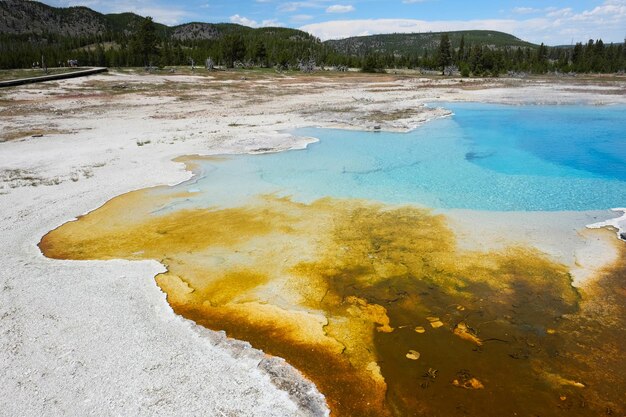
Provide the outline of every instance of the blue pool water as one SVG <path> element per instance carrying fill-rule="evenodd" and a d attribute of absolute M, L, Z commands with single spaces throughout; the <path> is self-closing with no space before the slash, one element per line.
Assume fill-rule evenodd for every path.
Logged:
<path fill-rule="evenodd" d="M 311 145 L 305 150 L 270 154 L 229 156 L 224 162 L 204 162 L 205 175 L 195 184 L 183 186 L 201 191 L 186 203 L 210 205 L 233 204 L 257 194 L 272 193 L 308 202 L 325 196 L 368 199 L 391 203 L 412 203 L 437 208 L 459 208 L 506 211 L 563 210 L 589 210 L 626 206 L 626 107 L 552 106 L 509 106 L 478 104 L 446 104 L 454 113 L 453 117 L 431 122 L 410 133 L 381 133 L 317 129 L 301 129 L 296 134 L 320 138 L 320 142 Z"/>

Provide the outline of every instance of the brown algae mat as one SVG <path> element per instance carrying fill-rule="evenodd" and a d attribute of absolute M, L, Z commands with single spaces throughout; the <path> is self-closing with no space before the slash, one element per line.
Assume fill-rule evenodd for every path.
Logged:
<path fill-rule="evenodd" d="M 168 272 L 155 277 L 176 312 L 208 328 L 225 331 L 229 336 L 246 341 L 268 353 L 282 357 L 313 381 L 326 397 L 332 416 L 501 416 L 510 415 L 573 416 L 624 415 L 626 409 L 626 263 L 622 262 L 601 272 L 582 292 L 573 288 L 568 270 L 531 247 L 512 247 L 489 253 L 459 250 L 444 217 L 419 208 L 390 206 L 355 200 L 322 199 L 308 205 L 273 196 L 261 196 L 242 207 L 163 210 L 168 204 L 186 198 L 185 192 L 168 196 L 163 187 L 132 192 L 114 199 L 98 209 L 45 235 L 39 247 L 49 258 L 78 260 L 155 259 L 166 265 Z"/>

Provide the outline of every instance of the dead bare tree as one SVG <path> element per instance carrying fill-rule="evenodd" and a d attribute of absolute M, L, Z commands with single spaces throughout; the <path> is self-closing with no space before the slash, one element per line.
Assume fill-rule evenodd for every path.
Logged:
<path fill-rule="evenodd" d="M 42 54 L 41 61 L 41 65 L 46 75 L 47 73 L 48 75 L 48 70 L 47 65 L 46 65 L 44 60 L 44 56 Z"/>
<path fill-rule="evenodd" d="M 310 60 L 300 60 L 298 64 L 298 67 L 301 72 L 306 73 L 311 73 L 315 71 L 316 65 L 316 61 L 312 58 L 308 59 Z"/>
<path fill-rule="evenodd" d="M 445 67 L 443 71 L 444 75 L 449 76 L 454 76 L 460 73 L 458 67 L 454 65 L 449 65 Z"/>
<path fill-rule="evenodd" d="M 205 60 L 205 68 L 209 71 L 213 71 L 214 69 L 215 64 L 212 58 L 210 57 Z"/>

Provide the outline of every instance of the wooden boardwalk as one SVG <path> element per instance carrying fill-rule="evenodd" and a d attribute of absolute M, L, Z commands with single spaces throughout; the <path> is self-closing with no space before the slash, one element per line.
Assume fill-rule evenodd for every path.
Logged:
<path fill-rule="evenodd" d="M 109 70 L 104 67 L 99 67 L 93 68 L 64 73 L 47 75 L 35 77 L 16 79 L 12 80 L 0 81 L 0 88 L 5 87 L 9 87 L 40 82 L 57 80 L 73 78 L 87 76 L 100 73 L 106 72 Z"/>

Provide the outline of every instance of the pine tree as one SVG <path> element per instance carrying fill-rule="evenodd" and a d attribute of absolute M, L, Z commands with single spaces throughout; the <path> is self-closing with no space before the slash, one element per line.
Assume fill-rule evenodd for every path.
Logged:
<path fill-rule="evenodd" d="M 173 61 L 173 54 L 171 46 L 169 42 L 165 41 L 161 50 L 161 61 L 162 65 L 172 65 Z"/>
<path fill-rule="evenodd" d="M 583 47 L 582 43 L 577 43 L 574 48 L 572 54 L 572 64 L 574 71 L 581 71 L 584 57 L 583 52 Z"/>
<path fill-rule="evenodd" d="M 463 34 L 460 41 L 459 49 L 457 55 L 457 63 L 460 65 L 461 62 L 465 61 L 465 37 Z"/>
<path fill-rule="evenodd" d="M 235 62 L 243 59 L 245 55 L 245 45 L 243 39 L 240 35 L 235 34 L 233 35 L 228 35 L 223 38 L 222 51 L 222 57 L 227 68 L 232 68 Z"/>
<path fill-rule="evenodd" d="M 448 35 L 444 33 L 441 37 L 438 53 L 438 64 L 441 69 L 443 75 L 445 75 L 445 68 L 452 63 L 451 43 Z"/>
<path fill-rule="evenodd" d="M 107 65 L 104 48 L 103 48 L 102 44 L 97 44 L 95 50 L 94 58 L 95 60 L 95 64 L 99 66 L 103 67 Z"/>
<path fill-rule="evenodd" d="M 597 72 L 605 72 L 605 47 L 603 42 L 600 38 L 595 44 L 592 53 L 593 56 L 592 61 L 592 71 Z"/>
<path fill-rule="evenodd" d="M 384 72 L 384 66 L 378 56 L 372 53 L 368 53 L 365 57 L 363 61 L 362 68 L 362 72 L 376 73 L 380 72 Z"/>
<path fill-rule="evenodd" d="M 146 17 L 142 22 L 134 38 L 134 49 L 139 55 L 139 57 L 145 66 L 152 65 L 153 61 L 157 56 L 159 52 L 157 46 L 158 40 L 154 23 L 151 17 Z"/>
<path fill-rule="evenodd" d="M 534 68 L 534 71 L 540 73 L 544 73 L 547 69 L 547 64 L 548 56 L 547 47 L 543 44 L 545 43 L 542 43 L 537 51 L 536 60 L 536 64 Z"/>
<path fill-rule="evenodd" d="M 474 45 L 471 51 L 469 60 L 470 62 L 470 68 L 473 75 L 479 76 L 483 75 L 484 69 L 484 65 L 483 50 L 480 45 Z"/>
<path fill-rule="evenodd" d="M 267 50 L 264 42 L 260 39 L 258 39 L 255 46 L 254 51 L 254 58 L 258 64 L 262 67 L 266 67 L 268 66 L 267 57 Z"/>

